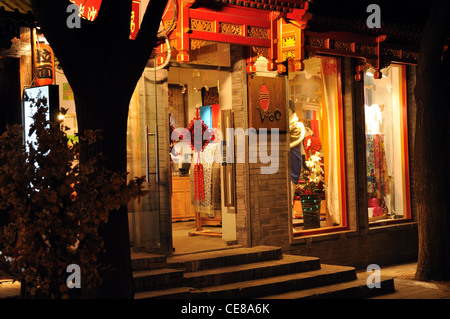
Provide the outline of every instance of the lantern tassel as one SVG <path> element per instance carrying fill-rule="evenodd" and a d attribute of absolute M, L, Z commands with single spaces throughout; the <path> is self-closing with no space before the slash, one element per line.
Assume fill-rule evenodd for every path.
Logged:
<path fill-rule="evenodd" d="M 203 164 L 198 161 L 196 165 L 195 163 L 194 170 L 194 174 L 195 194 L 195 198 L 197 202 L 203 201 L 205 197 L 204 186 L 204 177 Z M 200 157 L 201 156 L 197 157 L 200 158 Z"/>

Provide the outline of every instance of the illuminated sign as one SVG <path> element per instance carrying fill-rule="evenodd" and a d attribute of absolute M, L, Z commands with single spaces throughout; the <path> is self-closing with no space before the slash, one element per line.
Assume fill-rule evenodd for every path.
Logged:
<path fill-rule="evenodd" d="M 24 89 L 23 96 L 23 114 L 24 136 L 27 146 L 30 142 L 34 144 L 37 142 L 36 133 L 30 134 L 30 129 L 33 123 L 33 116 L 41 106 L 47 108 L 46 115 L 46 119 L 52 121 L 56 120 L 57 115 L 59 112 L 59 89 L 58 85 L 47 85 L 36 87 Z"/>
<path fill-rule="evenodd" d="M 76 4 L 79 8 L 79 12 L 80 16 L 90 21 L 94 21 L 95 20 L 97 16 L 101 6 L 102 0 L 69 0 L 73 3 Z"/>
<path fill-rule="evenodd" d="M 135 39 L 139 30 L 140 24 L 140 0 L 136 1 L 137 0 L 133 0 L 132 5 L 131 19 L 130 28 L 130 39 Z"/>
<path fill-rule="evenodd" d="M 102 2 L 102 0 L 69 0 L 74 4 L 76 4 L 79 8 L 79 14 L 81 17 L 90 21 L 95 21 L 98 15 Z M 130 23 L 130 39 L 135 39 L 139 30 L 140 24 L 140 0 L 132 0 L 132 7 Z"/>

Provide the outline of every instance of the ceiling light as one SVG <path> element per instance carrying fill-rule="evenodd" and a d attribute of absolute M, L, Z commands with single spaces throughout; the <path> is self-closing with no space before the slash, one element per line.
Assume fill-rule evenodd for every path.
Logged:
<path fill-rule="evenodd" d="M 373 68 L 369 68 L 366 72 L 365 74 L 368 76 L 369 76 L 373 77 L 375 72 Z"/>

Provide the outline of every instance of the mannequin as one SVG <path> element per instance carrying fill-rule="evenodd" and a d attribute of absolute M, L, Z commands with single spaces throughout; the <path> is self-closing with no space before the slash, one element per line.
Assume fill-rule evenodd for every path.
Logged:
<path fill-rule="evenodd" d="M 291 166 L 291 193 L 293 197 L 294 195 L 296 186 L 297 186 L 303 164 L 302 152 L 301 148 L 303 140 L 305 136 L 305 128 L 302 122 L 298 118 L 297 114 L 295 112 L 295 103 L 290 99 L 289 104 L 291 113 L 289 118 L 290 140 Z"/>
<path fill-rule="evenodd" d="M 373 134 L 380 134 L 380 131 L 382 123 L 382 116 L 380 106 L 376 104 L 373 104 L 369 106 L 365 104 L 365 125 L 366 133 Z"/>

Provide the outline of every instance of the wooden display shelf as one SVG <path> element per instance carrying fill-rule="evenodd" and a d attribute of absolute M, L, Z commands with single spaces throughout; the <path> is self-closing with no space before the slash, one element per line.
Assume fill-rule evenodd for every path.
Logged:
<path fill-rule="evenodd" d="M 172 197 L 171 201 L 172 205 L 172 222 L 181 221 L 187 221 L 195 219 L 195 214 L 191 207 L 190 176 L 172 176 Z"/>

